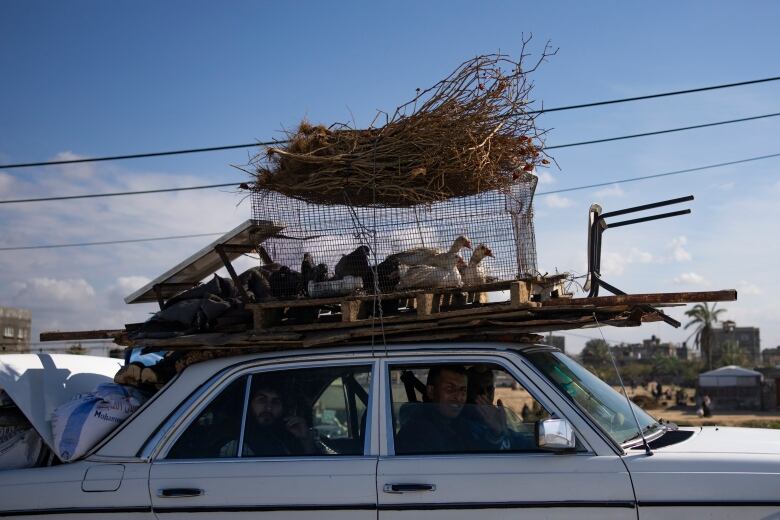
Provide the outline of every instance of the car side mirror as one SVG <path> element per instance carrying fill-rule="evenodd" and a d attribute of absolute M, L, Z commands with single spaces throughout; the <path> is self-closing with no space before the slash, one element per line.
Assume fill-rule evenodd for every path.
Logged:
<path fill-rule="evenodd" d="M 576 446 L 576 442 L 574 430 L 570 423 L 564 419 L 548 419 L 546 420 L 537 422 L 537 443 L 539 448 L 556 451 L 574 449 Z"/>

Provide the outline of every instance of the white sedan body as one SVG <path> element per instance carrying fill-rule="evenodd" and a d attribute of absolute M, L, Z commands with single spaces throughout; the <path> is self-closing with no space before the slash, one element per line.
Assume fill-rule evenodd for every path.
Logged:
<path fill-rule="evenodd" d="M 524 356 L 525 349 L 550 350 L 546 347 L 488 344 L 405 345 L 378 349 L 348 347 L 315 351 L 276 352 L 210 360 L 187 368 L 81 460 L 49 467 L 0 471 L 0 518 L 217 519 L 221 518 L 349 520 L 378 519 L 561 519 L 780 518 L 780 432 L 731 428 L 692 428 L 678 435 L 681 440 L 654 448 L 652 454 L 614 441 L 585 410 L 563 392 Z M 561 451 L 536 449 L 482 452 L 403 453 L 398 426 L 405 404 L 398 374 L 443 363 L 463 366 L 488 365 L 501 371 L 526 393 L 543 416 L 567 420 L 575 432 L 577 448 Z M 225 455 L 234 444 L 221 442 L 226 426 L 219 424 L 229 411 L 219 400 L 234 390 L 241 398 L 231 400 L 241 427 L 238 447 L 246 446 L 245 429 L 252 406 L 249 386 L 265 377 L 291 378 L 297 374 L 341 374 L 319 390 L 312 409 L 298 411 L 318 421 L 315 428 L 339 455 L 254 456 L 241 451 Z M 330 409 L 341 398 L 337 419 Z"/>

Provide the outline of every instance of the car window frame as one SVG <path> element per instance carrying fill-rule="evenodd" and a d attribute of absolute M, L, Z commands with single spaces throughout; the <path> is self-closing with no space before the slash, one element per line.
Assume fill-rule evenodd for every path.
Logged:
<path fill-rule="evenodd" d="M 588 439 L 551 398 L 503 352 L 475 352 L 428 352 L 420 353 L 400 352 L 382 360 L 382 401 L 380 405 L 384 415 L 381 431 L 383 439 L 380 455 L 394 458 L 445 457 L 477 457 L 484 456 L 517 457 L 559 455 L 552 451 L 541 451 L 527 452 L 517 451 L 495 452 L 478 452 L 415 454 L 396 454 L 392 393 L 390 373 L 393 366 L 427 366 L 446 363 L 471 364 L 491 364 L 499 366 L 518 382 L 552 417 L 567 419 L 574 429 L 576 437 L 584 450 L 571 453 L 578 455 L 592 455 L 596 454 Z"/>
<path fill-rule="evenodd" d="M 558 386 L 548 380 L 546 376 L 528 359 L 523 355 L 525 351 L 518 353 L 521 363 L 520 369 L 523 367 L 529 371 L 529 378 L 531 375 L 546 382 L 551 390 L 552 393 L 562 399 L 573 412 L 577 416 L 588 425 L 591 430 L 596 434 L 603 443 L 609 447 L 610 451 L 619 456 L 623 456 L 628 454 L 627 450 L 634 446 L 627 447 L 618 443 L 592 417 L 577 404 L 570 399 Z M 537 349 L 565 353 L 556 348 L 548 346 L 540 346 L 532 348 L 534 352 Z M 643 443 L 640 438 L 638 445 Z"/>
<path fill-rule="evenodd" d="M 369 355 L 359 358 L 352 356 L 348 358 L 332 357 L 302 360 L 298 359 L 260 359 L 248 361 L 236 366 L 227 367 L 207 380 L 176 407 L 163 424 L 147 441 L 141 451 L 141 456 L 154 463 L 171 462 L 230 462 L 268 460 L 329 459 L 320 455 L 310 455 L 275 457 L 197 458 L 189 459 L 167 459 L 167 454 L 183 433 L 208 405 L 236 380 L 251 374 L 339 366 L 361 366 L 368 367 L 372 374 L 366 417 L 366 430 L 362 455 L 348 455 L 338 456 L 339 461 L 349 458 L 375 457 L 376 446 L 373 417 L 377 399 L 379 364 L 375 358 Z"/>

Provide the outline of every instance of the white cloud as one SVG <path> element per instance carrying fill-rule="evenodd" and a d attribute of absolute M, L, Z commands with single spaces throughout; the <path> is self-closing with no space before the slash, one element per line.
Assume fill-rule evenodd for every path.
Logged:
<path fill-rule="evenodd" d="M 125 297 L 149 283 L 150 279 L 144 276 L 121 276 L 117 278 L 115 283 L 106 289 L 106 295 L 109 307 L 113 309 L 123 310 L 127 307 L 124 301 Z"/>
<path fill-rule="evenodd" d="M 92 163 L 77 163 L 75 164 L 71 164 L 61 165 L 57 167 L 61 171 L 63 176 L 75 180 L 85 180 L 94 176 L 95 168 Z M 64 151 L 56 154 L 53 160 L 58 161 L 76 160 L 86 158 L 70 151 Z"/>
<path fill-rule="evenodd" d="M 572 206 L 573 202 L 569 199 L 565 197 L 561 196 L 557 194 L 550 194 L 552 195 L 545 196 L 544 199 L 545 204 L 550 208 L 566 208 Z"/>
<path fill-rule="evenodd" d="M 552 184 L 556 182 L 556 180 L 549 171 L 545 170 L 537 174 L 539 181 L 538 181 L 540 185 L 548 185 Z"/>
<path fill-rule="evenodd" d="M 619 185 L 615 184 L 596 192 L 595 193 L 596 196 L 601 198 L 616 197 L 622 197 L 625 193 Z"/>
<path fill-rule="evenodd" d="M 738 295 L 758 295 L 763 294 L 762 289 L 756 285 L 752 283 L 743 280 L 739 282 L 738 289 Z"/>
<path fill-rule="evenodd" d="M 691 254 L 684 248 L 687 244 L 687 238 L 684 236 L 680 236 L 675 238 L 670 242 L 668 246 L 672 251 L 672 257 L 674 261 L 679 262 L 683 262 L 692 260 Z"/>
<path fill-rule="evenodd" d="M 95 297 L 95 290 L 84 278 L 72 279 L 34 278 L 26 282 L 16 282 L 13 286 L 17 289 L 14 301 L 24 306 L 36 305 L 47 306 L 51 304 L 65 304 L 83 307 Z"/>
<path fill-rule="evenodd" d="M 11 189 L 14 182 L 14 178 L 10 175 L 0 171 L 0 194 L 4 195 L 11 192 Z"/>
<path fill-rule="evenodd" d="M 630 249 L 627 253 L 607 252 L 603 253 L 602 258 L 602 270 L 603 274 L 617 276 L 621 275 L 626 271 L 626 267 L 632 264 L 648 264 L 654 262 L 655 259 L 652 254 L 634 247 Z"/>
<path fill-rule="evenodd" d="M 675 284 L 687 285 L 702 286 L 706 286 L 710 285 L 709 281 L 702 276 L 694 272 L 681 273 L 681 274 L 673 280 Z"/>

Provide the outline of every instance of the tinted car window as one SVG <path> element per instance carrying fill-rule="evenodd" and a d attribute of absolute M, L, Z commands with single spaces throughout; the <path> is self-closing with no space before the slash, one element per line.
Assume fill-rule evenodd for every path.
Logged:
<path fill-rule="evenodd" d="M 498 365 L 472 365 L 439 364 L 423 366 L 400 366 L 391 368 L 395 454 L 495 452 L 502 451 L 536 451 L 535 422 L 549 418 L 549 413 L 527 392 L 523 386 Z"/>
<path fill-rule="evenodd" d="M 242 378 L 233 383 L 204 410 L 188 427 L 170 451 L 168 458 L 212 458 L 361 455 L 363 451 L 371 372 L 369 367 L 356 367 L 352 366 L 258 372 Z"/>
<path fill-rule="evenodd" d="M 235 380 L 211 402 L 188 427 L 176 442 L 166 457 L 173 459 L 208 458 L 228 458 L 237 456 L 237 442 L 240 435 L 247 376 Z M 231 443 L 235 443 L 232 450 L 223 448 Z"/>

